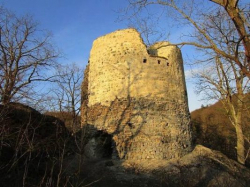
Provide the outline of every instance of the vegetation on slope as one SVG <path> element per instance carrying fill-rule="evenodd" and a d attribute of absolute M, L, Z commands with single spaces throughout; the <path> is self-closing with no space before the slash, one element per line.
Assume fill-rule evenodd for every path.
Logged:
<path fill-rule="evenodd" d="M 74 147 L 73 141 L 68 131 L 65 127 L 62 121 L 54 117 L 40 114 L 39 112 L 25 105 L 15 103 L 11 103 L 5 106 L 0 105 L 0 131 L 1 135 L 0 148 L 0 186 L 56 186 L 67 179 L 63 176 L 62 166 L 66 155 L 68 156 L 73 153 Z"/>
<path fill-rule="evenodd" d="M 230 158 L 237 160 L 236 139 L 236 135 L 235 128 L 231 124 L 226 112 L 223 108 L 222 104 L 220 101 L 210 106 L 200 108 L 200 109 L 196 110 L 191 113 L 192 125 L 192 129 L 194 133 L 194 143 L 203 145 L 212 149 L 219 150 Z M 249 166 L 250 162 L 249 151 L 250 146 L 249 142 L 250 138 L 250 109 L 243 111 L 242 121 L 243 119 L 243 131 L 245 135 L 246 154 L 249 158 L 246 158 L 246 165 Z M 245 104 L 249 106 L 250 97 L 250 93 L 246 98 Z"/>

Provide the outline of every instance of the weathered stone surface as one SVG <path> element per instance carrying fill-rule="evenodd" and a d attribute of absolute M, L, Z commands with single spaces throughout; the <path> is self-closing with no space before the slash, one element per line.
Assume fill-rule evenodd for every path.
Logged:
<path fill-rule="evenodd" d="M 86 124 L 91 125 L 112 135 L 115 142 L 117 151 L 120 158 L 139 160 L 144 159 L 168 159 L 181 157 L 192 150 L 190 130 L 189 124 L 190 120 L 187 99 L 182 59 L 180 50 L 176 46 L 172 46 L 167 42 L 159 42 L 147 49 L 141 38 L 139 33 L 133 29 L 127 29 L 114 32 L 99 38 L 94 41 L 90 56 L 89 63 L 85 73 L 85 78 L 82 88 L 82 125 Z"/>
<path fill-rule="evenodd" d="M 157 187 L 161 186 L 168 187 L 214 187 L 248 187 L 250 183 L 250 170 L 233 160 L 228 159 L 226 156 L 217 151 L 212 150 L 202 146 L 198 145 L 192 152 L 184 156 L 185 157 L 169 160 L 97 160 L 96 162 L 85 160 L 83 162 L 82 168 L 84 168 L 82 178 L 84 178 L 83 185 L 87 185 L 91 183 L 91 186 L 100 187 L 108 187 L 113 186 L 126 187 L 130 186 L 141 187 Z M 75 159 L 75 170 L 79 167 L 79 159 Z M 70 173 L 75 172 L 72 169 Z"/>
<path fill-rule="evenodd" d="M 244 187 L 249 186 L 250 178 L 250 170 L 237 162 L 233 160 L 229 159 L 221 153 L 202 146 L 198 144 L 193 151 L 183 157 L 178 159 L 174 159 L 170 161 L 142 161 L 138 162 L 128 161 L 123 162 L 123 167 L 132 169 L 137 170 L 138 173 L 149 172 L 160 178 L 162 182 L 162 186 L 214 186 L 223 187 L 221 186 Z"/>
<path fill-rule="evenodd" d="M 186 99 L 182 59 L 180 51 L 176 46 L 172 46 L 160 47 L 169 44 L 166 42 L 160 42 L 150 47 L 151 50 L 156 49 L 153 55 L 148 54 L 147 49 L 141 38 L 139 33 L 133 29 L 126 29 L 117 31 L 99 38 L 94 41 L 90 56 L 89 62 L 88 91 L 89 95 L 88 106 L 91 106 L 97 103 L 101 103 L 102 105 L 109 106 L 115 99 L 131 97 L 138 98 L 142 97 L 162 99 L 166 100 L 169 97 L 183 103 Z"/>

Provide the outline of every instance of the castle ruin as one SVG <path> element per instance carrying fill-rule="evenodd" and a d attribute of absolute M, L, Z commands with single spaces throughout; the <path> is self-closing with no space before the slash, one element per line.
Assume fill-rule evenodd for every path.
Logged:
<path fill-rule="evenodd" d="M 138 32 L 134 29 L 119 30 L 96 39 L 93 44 L 90 54 L 89 63 L 85 71 L 85 76 L 82 88 L 82 125 L 90 125 L 111 135 L 114 141 L 117 154 L 121 159 L 169 159 L 181 157 L 191 151 L 190 116 L 188 108 L 187 96 L 181 52 L 178 47 L 171 45 L 167 42 L 159 42 L 147 48 Z"/>

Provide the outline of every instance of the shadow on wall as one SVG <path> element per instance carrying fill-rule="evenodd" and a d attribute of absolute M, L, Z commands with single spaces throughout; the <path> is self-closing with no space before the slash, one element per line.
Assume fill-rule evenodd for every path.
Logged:
<path fill-rule="evenodd" d="M 127 62 L 129 72 L 124 72 L 115 66 L 116 71 L 120 71 L 124 78 L 123 86 L 117 94 L 115 99 L 108 104 L 110 105 L 99 103 L 89 106 L 88 107 L 89 95 L 88 83 L 89 73 L 89 67 L 86 68 L 85 73 L 85 78 L 82 85 L 82 122 L 83 126 L 90 126 L 108 134 L 113 138 L 117 153 L 113 149 L 113 157 L 118 157 L 121 159 L 168 159 L 180 157 L 184 155 L 192 150 L 190 130 L 189 127 L 190 117 L 187 106 L 187 102 L 185 99 L 180 101 L 174 97 L 161 97 L 172 91 L 166 87 L 157 92 L 157 85 L 152 85 L 156 87 L 153 96 L 149 90 L 147 95 L 143 97 L 132 97 L 133 94 L 141 92 L 140 88 L 135 86 L 140 80 L 144 70 L 142 65 L 140 69 L 131 67 L 133 66 L 132 61 Z M 99 140 L 95 138 L 89 142 L 87 149 L 96 149 L 92 147 L 99 145 Z M 144 73 L 144 79 L 147 78 L 148 80 L 152 79 L 152 75 Z M 107 63 L 108 66 L 114 66 L 113 64 Z M 126 95 L 126 97 L 119 97 L 119 95 Z M 186 98 L 185 94 L 182 98 Z M 166 76 L 168 76 L 166 70 Z"/>

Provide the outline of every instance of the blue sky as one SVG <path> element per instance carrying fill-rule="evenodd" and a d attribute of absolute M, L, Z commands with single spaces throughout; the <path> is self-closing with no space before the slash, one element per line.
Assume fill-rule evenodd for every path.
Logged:
<path fill-rule="evenodd" d="M 38 21 L 40 28 L 48 30 L 52 32 L 54 42 L 63 53 L 65 58 L 61 60 L 61 63 L 70 63 L 74 62 L 82 67 L 86 66 L 93 41 L 98 37 L 114 31 L 118 29 L 122 29 L 127 28 L 127 24 L 123 21 L 118 21 L 119 10 L 127 6 L 127 0 L 0 0 L 0 4 L 18 15 L 28 14 L 34 17 L 34 20 Z M 199 97 L 193 92 L 194 85 L 189 77 L 186 77 L 189 99 L 189 107 L 191 111 L 200 107 L 202 103 L 199 101 Z M 183 47 L 183 52 L 184 62 L 186 58 L 186 54 L 191 52 L 188 47 Z M 172 33 L 172 39 L 173 41 L 178 33 Z M 188 67 L 186 66 L 187 73 L 188 75 Z"/>
<path fill-rule="evenodd" d="M 118 15 L 117 10 L 125 6 L 126 6 L 126 1 L 110 0 L 48 0 L 0 0 L 2 5 L 19 15 L 28 14 L 34 17 L 35 20 L 39 22 L 40 28 L 48 30 L 52 32 L 55 43 L 63 52 L 67 58 L 65 61 L 80 63 L 86 63 L 93 40 L 100 36 L 118 29 L 126 28 L 125 23 L 120 22 L 116 22 Z"/>

